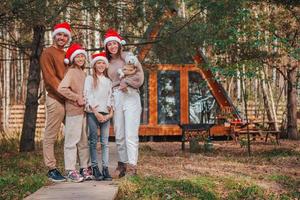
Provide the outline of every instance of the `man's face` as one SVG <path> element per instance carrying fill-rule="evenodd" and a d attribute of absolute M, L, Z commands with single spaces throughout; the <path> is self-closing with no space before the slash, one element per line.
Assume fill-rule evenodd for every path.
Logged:
<path fill-rule="evenodd" d="M 55 45 L 57 45 L 59 47 L 63 48 L 67 43 L 69 39 L 69 36 L 66 34 L 62 32 L 61 33 L 57 33 L 54 37 L 54 41 Z"/>

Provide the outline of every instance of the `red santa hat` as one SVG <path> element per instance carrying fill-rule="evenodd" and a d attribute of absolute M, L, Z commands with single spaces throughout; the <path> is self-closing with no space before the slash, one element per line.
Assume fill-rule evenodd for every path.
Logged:
<path fill-rule="evenodd" d="M 52 37 L 53 37 L 57 34 L 60 33 L 64 33 L 68 35 L 69 37 L 69 42 L 71 39 L 71 28 L 69 24 L 70 23 L 65 22 L 55 25 L 54 29 L 52 33 Z"/>
<path fill-rule="evenodd" d="M 82 54 L 87 58 L 87 53 L 84 49 L 84 48 L 81 47 L 81 45 L 74 43 L 76 44 L 72 44 L 68 49 L 65 56 L 64 63 L 67 64 L 72 63 L 74 59 L 77 55 Z"/>
<path fill-rule="evenodd" d="M 105 35 L 104 36 L 105 40 L 104 38 L 104 45 L 105 47 L 107 43 L 111 41 L 116 41 L 122 45 L 125 45 L 126 43 L 126 42 L 118 33 L 118 32 L 113 29 L 108 29 Z"/>
<path fill-rule="evenodd" d="M 93 68 L 96 62 L 101 60 L 105 62 L 107 66 L 108 64 L 108 60 L 106 56 L 106 52 L 104 51 L 100 53 L 96 53 L 92 55 L 91 67 L 92 66 Z"/>

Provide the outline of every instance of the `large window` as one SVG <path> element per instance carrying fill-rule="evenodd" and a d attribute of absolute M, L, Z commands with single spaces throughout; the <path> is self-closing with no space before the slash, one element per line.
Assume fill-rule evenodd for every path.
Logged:
<path fill-rule="evenodd" d="M 206 81 L 204 81 L 200 74 L 195 72 L 189 72 L 189 119 L 190 123 L 214 123 L 215 121 L 216 113 L 218 112 L 219 108 L 219 107 L 214 97 L 211 93 L 207 85 Z"/>
<path fill-rule="evenodd" d="M 158 74 L 158 123 L 161 124 L 175 124 L 180 123 L 180 72 L 172 71 L 159 71 Z"/>

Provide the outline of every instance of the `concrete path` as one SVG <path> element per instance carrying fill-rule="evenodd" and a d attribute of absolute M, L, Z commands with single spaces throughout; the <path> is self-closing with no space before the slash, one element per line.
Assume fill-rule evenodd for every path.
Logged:
<path fill-rule="evenodd" d="M 87 181 L 80 183 L 73 183 L 67 182 L 59 183 L 55 183 L 52 185 L 43 187 L 31 195 L 25 198 L 25 200 L 59 200 L 57 199 L 69 200 L 78 199 L 83 200 L 87 199 L 87 200 L 91 199 L 104 200 L 112 200 L 116 197 L 118 190 L 117 184 L 113 181 Z M 115 143 L 110 143 L 110 164 L 109 168 L 111 173 L 116 168 L 117 162 L 117 152 Z M 100 161 L 100 154 L 99 159 Z"/>

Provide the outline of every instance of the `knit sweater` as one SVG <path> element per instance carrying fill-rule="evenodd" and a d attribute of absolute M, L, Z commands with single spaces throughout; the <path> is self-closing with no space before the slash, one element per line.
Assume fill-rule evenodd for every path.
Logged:
<path fill-rule="evenodd" d="M 80 106 L 77 104 L 77 100 L 81 97 L 83 97 L 83 93 L 85 78 L 85 72 L 81 69 L 73 66 L 68 69 L 66 74 L 64 78 L 61 82 L 58 87 L 58 92 L 62 95 L 67 99 L 65 104 L 66 110 L 66 115 L 68 116 L 72 116 L 84 114 L 84 106 Z"/>
<path fill-rule="evenodd" d="M 109 113 L 109 112 L 108 108 L 112 106 L 111 84 L 111 80 L 103 75 L 97 77 L 98 79 L 98 84 L 96 88 L 93 87 L 93 77 L 91 76 L 87 76 L 85 80 L 84 88 L 84 92 L 86 100 L 86 111 L 88 112 L 92 112 L 90 106 L 92 107 L 96 107 L 97 105 L 97 111 L 100 112 Z"/>
<path fill-rule="evenodd" d="M 125 58 L 129 52 L 122 52 L 121 57 L 122 58 L 114 58 L 110 60 L 108 68 L 108 75 L 109 77 L 112 81 L 112 87 L 116 87 L 116 86 L 120 85 L 121 81 L 124 81 L 127 85 L 136 89 L 138 89 L 143 84 L 144 80 L 144 73 L 141 65 L 139 61 L 137 64 L 137 71 L 135 74 L 126 76 L 126 77 L 121 79 L 118 73 L 118 69 L 123 68 L 125 64 Z"/>
<path fill-rule="evenodd" d="M 46 90 L 48 92 L 48 96 L 49 96 L 57 100 L 62 103 L 64 103 L 64 98 L 57 90 L 59 84 L 63 78 L 65 73 L 66 67 L 64 63 L 65 51 L 61 49 L 56 48 L 53 46 L 46 48 L 42 53 L 40 60 L 41 67 Z"/>

